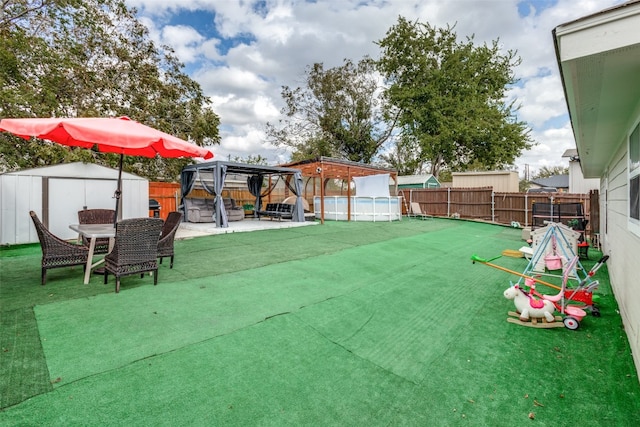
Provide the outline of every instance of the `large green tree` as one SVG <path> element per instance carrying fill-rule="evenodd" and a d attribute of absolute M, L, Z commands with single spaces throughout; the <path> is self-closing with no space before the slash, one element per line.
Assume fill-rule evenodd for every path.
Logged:
<path fill-rule="evenodd" d="M 399 134 L 389 145 L 388 151 L 379 155 L 379 162 L 382 166 L 395 169 L 399 175 L 415 175 L 427 173 L 426 163 L 420 156 L 420 151 L 415 149 L 415 145 L 409 135 Z"/>
<path fill-rule="evenodd" d="M 566 166 L 561 166 L 555 165 L 557 166 L 543 166 L 533 175 L 533 179 L 550 178 L 548 177 L 559 175 L 569 175 L 569 168 Z"/>
<path fill-rule="evenodd" d="M 399 110 L 399 129 L 403 136 L 399 140 L 403 145 L 398 153 L 408 152 L 418 164 L 425 163 L 430 165 L 430 172 L 436 176 L 444 167 L 454 171 L 464 171 L 471 165 L 480 165 L 487 170 L 504 168 L 512 164 L 522 151 L 531 147 L 528 127 L 514 116 L 517 110 L 513 103 L 506 102 L 506 89 L 515 82 L 513 68 L 519 64 L 519 59 L 512 50 L 502 54 L 497 42 L 476 46 L 472 37 L 460 42 L 452 27 L 436 28 L 424 23 L 411 22 L 400 16 L 397 24 L 390 28 L 384 38 L 377 42 L 381 49 L 378 68 L 385 78 L 387 107 Z"/>
<path fill-rule="evenodd" d="M 200 145 L 219 144 L 219 118 L 211 108 L 210 100 L 204 96 L 200 86 L 182 71 L 183 66 L 169 47 L 156 45 L 150 38 L 147 29 L 136 19 L 136 10 L 128 8 L 123 0 L 5 0 L 0 15 L 0 117 L 51 117 L 125 116 Z M 101 154 L 90 150 L 66 147 L 37 140 L 28 142 L 0 132 L 0 170 L 11 170 L 74 161 L 94 162 L 115 167 L 118 156 Z M 125 170 L 152 179 L 173 180 L 191 159 L 152 159 L 125 156 Z"/>
<path fill-rule="evenodd" d="M 345 58 L 343 65 L 333 68 L 325 69 L 322 63 L 316 63 L 305 69 L 305 86 L 294 88 L 284 86 L 281 93 L 286 105 L 281 112 L 286 117 L 277 124 L 267 123 L 267 132 L 270 142 L 280 146 L 291 147 L 293 160 L 300 160 L 320 156 L 330 156 L 360 162 L 370 163 L 391 134 L 392 126 L 387 125 L 381 109 L 375 65 L 370 59 L 365 58 L 357 63 Z"/>

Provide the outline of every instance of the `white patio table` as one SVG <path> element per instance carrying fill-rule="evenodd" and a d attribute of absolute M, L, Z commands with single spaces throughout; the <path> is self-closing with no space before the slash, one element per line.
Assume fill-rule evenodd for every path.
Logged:
<path fill-rule="evenodd" d="M 115 229 L 113 223 L 109 224 L 71 224 L 69 228 L 79 233 L 79 236 L 85 236 L 90 242 L 84 278 L 84 284 L 88 284 L 91 272 L 91 269 L 103 262 L 103 259 L 98 260 L 94 264 L 93 259 L 96 241 L 99 238 L 109 238 L 109 251 L 113 248 L 115 237 Z"/>

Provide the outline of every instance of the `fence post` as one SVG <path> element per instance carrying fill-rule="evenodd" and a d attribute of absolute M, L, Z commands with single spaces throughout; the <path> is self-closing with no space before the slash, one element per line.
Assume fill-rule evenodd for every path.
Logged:
<path fill-rule="evenodd" d="M 447 202 L 447 217 L 449 217 L 451 216 L 450 209 L 450 203 L 451 205 L 450 196 L 451 188 L 449 187 L 447 187 L 447 195 L 448 193 Z"/>
<path fill-rule="evenodd" d="M 495 222 L 495 193 L 492 189 L 491 198 L 491 210 L 492 216 L 491 214 L 492 222 Z"/>

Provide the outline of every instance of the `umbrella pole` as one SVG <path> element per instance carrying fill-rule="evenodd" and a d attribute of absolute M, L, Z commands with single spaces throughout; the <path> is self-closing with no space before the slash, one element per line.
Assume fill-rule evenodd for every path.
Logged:
<path fill-rule="evenodd" d="M 121 215 L 120 208 L 121 189 L 122 179 L 123 157 L 123 155 L 121 152 L 119 163 L 119 167 L 117 184 L 117 188 L 114 195 L 116 199 L 116 203 L 114 221 L 114 228 L 119 218 L 119 215 Z"/>

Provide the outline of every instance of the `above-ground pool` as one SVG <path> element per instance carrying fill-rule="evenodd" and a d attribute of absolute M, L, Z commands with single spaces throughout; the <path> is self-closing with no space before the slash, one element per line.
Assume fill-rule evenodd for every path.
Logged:
<path fill-rule="evenodd" d="M 351 196 L 351 220 L 356 221 L 387 221 L 400 220 L 402 216 L 400 196 L 386 197 L 365 197 Z M 348 196 L 325 196 L 324 201 L 324 220 L 348 220 Z M 314 210 L 316 218 L 321 219 L 321 198 L 318 196 L 314 196 Z"/>

